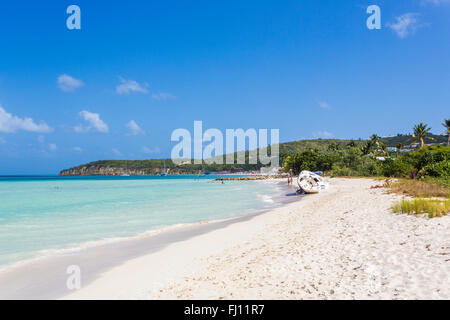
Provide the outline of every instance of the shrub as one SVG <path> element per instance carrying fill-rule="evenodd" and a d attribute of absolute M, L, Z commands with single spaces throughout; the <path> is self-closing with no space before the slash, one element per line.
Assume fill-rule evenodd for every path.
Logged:
<path fill-rule="evenodd" d="M 425 167 L 429 165 L 447 160 L 450 160 L 450 147 L 438 146 L 429 146 L 413 152 L 410 155 L 411 158 L 415 167 L 419 171 Z"/>
<path fill-rule="evenodd" d="M 333 164 L 332 172 L 331 170 L 333 176 L 353 176 L 358 175 L 352 169 L 345 167 L 341 167 L 335 164 L 334 166 Z"/>
<path fill-rule="evenodd" d="M 326 171 L 335 176 L 369 176 L 402 177 L 410 177 L 415 178 L 418 172 L 420 178 L 425 178 L 429 177 L 439 179 L 437 182 L 447 186 L 446 182 L 450 174 L 450 147 L 438 146 L 429 146 L 407 154 L 397 155 L 395 158 L 387 157 L 385 161 L 377 160 L 373 155 L 365 155 L 361 149 L 352 145 L 346 146 L 333 144 L 328 148 L 322 148 L 321 150 L 313 149 L 306 150 L 299 153 L 288 155 L 284 158 L 283 164 L 287 172 L 291 170 L 296 174 L 304 170 L 317 171 L 315 170 Z"/>
<path fill-rule="evenodd" d="M 321 154 L 316 150 L 307 150 L 297 154 L 290 155 L 286 158 L 284 162 L 284 166 L 288 171 L 291 170 L 296 174 L 299 174 L 302 170 L 317 171 L 325 171 L 330 170 L 333 162 L 332 156 L 327 154 Z"/>
<path fill-rule="evenodd" d="M 382 176 L 382 167 L 383 163 L 382 162 L 372 158 L 373 157 L 365 156 L 359 160 L 357 167 L 357 170 L 361 176 Z"/>
<path fill-rule="evenodd" d="M 419 172 L 420 176 L 442 177 L 450 177 L 450 162 L 449 160 L 445 160 L 437 163 L 431 163 L 422 168 L 423 169 Z"/>
<path fill-rule="evenodd" d="M 408 161 L 408 159 L 404 157 L 400 157 L 395 159 L 387 158 L 384 162 L 383 161 L 381 166 L 382 168 L 382 175 L 388 177 L 406 177 L 410 176 L 411 172 L 414 171 L 414 167 L 410 161 Z"/>

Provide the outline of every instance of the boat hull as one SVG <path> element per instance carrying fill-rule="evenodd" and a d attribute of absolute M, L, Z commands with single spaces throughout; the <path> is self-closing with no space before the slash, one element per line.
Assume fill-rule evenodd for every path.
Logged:
<path fill-rule="evenodd" d="M 308 194 L 315 194 L 327 188 L 329 186 L 324 182 L 323 178 L 316 174 L 312 172 L 308 171 L 302 171 L 299 175 L 297 181 L 297 183 L 300 189 L 299 191 L 301 191 Z"/>

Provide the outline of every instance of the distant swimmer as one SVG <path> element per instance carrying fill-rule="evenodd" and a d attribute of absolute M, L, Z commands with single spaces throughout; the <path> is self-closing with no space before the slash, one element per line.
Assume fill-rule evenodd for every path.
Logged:
<path fill-rule="evenodd" d="M 293 185 L 293 177 L 288 177 L 288 185 Z"/>

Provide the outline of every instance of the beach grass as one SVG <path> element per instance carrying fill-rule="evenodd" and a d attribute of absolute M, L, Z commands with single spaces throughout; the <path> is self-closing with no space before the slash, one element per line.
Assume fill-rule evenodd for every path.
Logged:
<path fill-rule="evenodd" d="M 386 185 L 390 188 L 391 192 L 399 194 L 406 195 L 413 197 L 424 198 L 438 197 L 443 198 L 450 198 L 450 188 L 445 185 L 444 184 L 429 180 L 400 179 L 389 183 Z"/>
<path fill-rule="evenodd" d="M 450 213 L 450 200 L 444 200 L 428 199 L 418 198 L 413 200 L 403 200 L 393 205 L 392 210 L 397 213 L 416 214 L 427 214 L 429 218 L 441 217 Z"/>

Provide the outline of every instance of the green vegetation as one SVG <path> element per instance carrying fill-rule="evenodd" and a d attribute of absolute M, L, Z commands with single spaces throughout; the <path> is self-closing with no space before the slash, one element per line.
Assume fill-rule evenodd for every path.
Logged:
<path fill-rule="evenodd" d="M 320 151 L 316 149 L 307 150 L 296 154 L 285 156 L 283 164 L 286 170 L 297 174 L 303 170 L 318 171 L 324 171 L 334 176 L 371 176 L 425 178 L 430 177 L 450 178 L 450 147 L 444 146 L 428 146 L 416 151 L 402 154 L 398 153 L 392 154 L 388 154 L 382 147 L 375 152 L 372 143 L 370 139 L 362 148 L 354 147 L 348 147 L 341 149 Z M 372 150 L 369 154 L 367 150 Z"/>
<path fill-rule="evenodd" d="M 165 161 L 168 172 L 174 174 L 196 174 L 200 172 L 240 171 L 258 170 L 262 166 L 249 164 L 238 165 L 200 164 L 189 163 L 187 159 L 185 164 L 179 165 L 175 164 L 171 159 L 150 159 L 148 160 L 135 160 L 131 161 L 119 160 L 102 160 L 89 163 L 61 171 L 62 175 L 66 174 L 71 175 L 82 174 L 83 171 L 86 174 L 102 174 L 100 170 L 105 170 L 108 174 L 112 174 L 107 169 L 115 170 L 120 174 L 120 170 L 124 171 L 126 167 L 131 174 L 158 174 L 162 171 Z"/>
<path fill-rule="evenodd" d="M 447 142 L 447 138 L 442 135 L 435 135 L 429 134 L 429 129 L 426 125 L 420 124 L 415 127 L 415 136 L 398 134 L 398 136 L 381 138 L 376 135 L 372 135 L 369 140 L 348 140 L 328 139 L 306 140 L 279 144 L 280 161 L 286 172 L 297 174 L 302 170 L 322 171 L 334 176 L 360 176 L 411 177 L 423 179 L 428 179 L 432 178 L 445 184 L 448 179 L 449 173 L 450 147 L 441 146 Z M 61 174 L 119 174 L 124 171 L 126 167 L 131 174 L 157 174 L 161 172 L 165 161 L 169 173 L 174 174 L 232 171 L 232 172 L 258 170 L 263 166 L 261 163 L 249 164 L 249 153 L 245 152 L 246 164 L 194 164 L 188 159 L 181 165 L 177 165 L 169 159 L 156 159 L 128 161 L 122 160 L 100 160 L 62 171 Z M 416 138 L 426 144 L 433 142 L 439 146 L 426 146 L 414 152 L 410 145 Z M 236 152 L 233 157 L 237 158 Z M 268 151 L 270 155 L 270 146 Z"/>
<path fill-rule="evenodd" d="M 380 138 L 380 141 L 385 144 L 389 147 L 397 147 L 398 143 L 403 143 L 404 147 L 406 147 L 413 142 L 415 138 L 411 135 L 398 134 L 396 135 L 397 136 Z M 427 144 L 435 143 L 440 144 L 445 144 L 447 141 L 446 137 L 442 135 L 435 135 L 430 133 L 423 137 L 424 143 Z"/>
<path fill-rule="evenodd" d="M 439 217 L 446 215 L 450 212 L 450 200 L 436 200 L 424 199 L 418 198 L 420 199 L 408 200 L 403 200 L 399 203 L 395 204 L 392 208 L 394 212 L 398 213 L 417 214 L 427 214 L 430 218 Z"/>
<path fill-rule="evenodd" d="M 442 127 L 443 125 L 445 129 L 440 135 L 448 136 L 447 137 L 447 146 L 450 146 L 450 119 L 446 119 L 442 124 Z"/>
<path fill-rule="evenodd" d="M 429 135 L 431 128 L 430 128 L 426 125 L 422 123 L 419 124 L 414 126 L 414 133 L 411 135 L 414 137 L 416 141 L 420 143 L 420 144 L 421 149 L 424 145 L 425 144 L 424 139 L 427 135 Z"/>
<path fill-rule="evenodd" d="M 391 138 L 380 138 L 375 134 L 371 136 L 369 140 L 350 143 L 338 143 L 334 141 L 328 143 L 326 147 L 318 145 L 314 148 L 310 148 L 282 156 L 284 169 L 297 175 L 301 170 L 324 171 L 333 176 L 378 176 L 404 178 L 414 178 L 425 179 L 434 178 L 436 182 L 441 182 L 445 185 L 450 176 L 450 147 L 442 145 L 446 139 L 442 136 L 436 136 L 429 133 L 430 129 L 427 125 L 420 123 L 414 127 L 414 134 L 410 136 L 399 136 Z M 414 151 L 404 152 L 404 146 L 414 141 L 421 147 Z M 436 142 L 431 146 L 424 145 L 431 141 Z"/>

